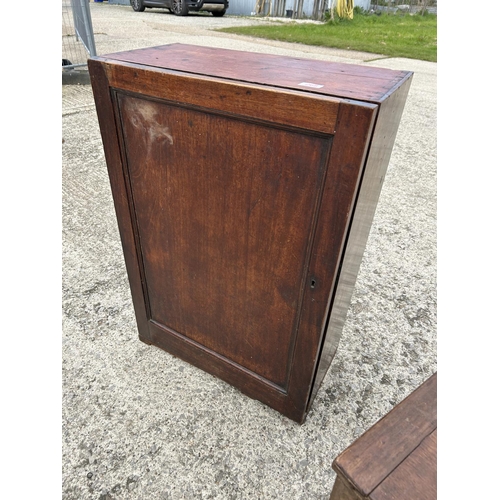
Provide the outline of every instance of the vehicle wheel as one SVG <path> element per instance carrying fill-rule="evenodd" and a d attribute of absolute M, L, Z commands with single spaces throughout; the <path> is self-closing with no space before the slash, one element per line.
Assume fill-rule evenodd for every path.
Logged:
<path fill-rule="evenodd" d="M 226 10 L 215 10 L 217 11 L 212 11 L 212 15 L 215 17 L 223 17 L 226 12 Z"/>
<path fill-rule="evenodd" d="M 172 10 L 175 15 L 180 16 L 186 16 L 188 13 L 188 6 L 186 0 L 173 0 L 172 3 Z"/>
<path fill-rule="evenodd" d="M 139 12 L 143 12 L 145 9 L 145 7 L 143 3 L 143 0 L 130 0 L 130 3 L 134 11 Z"/>

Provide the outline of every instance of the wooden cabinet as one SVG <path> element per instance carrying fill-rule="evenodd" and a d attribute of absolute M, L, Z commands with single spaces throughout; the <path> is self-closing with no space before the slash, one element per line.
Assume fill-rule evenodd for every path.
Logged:
<path fill-rule="evenodd" d="M 114 202 L 141 340 L 159 347 L 211 373 L 298 422 L 302 423 L 336 350 L 412 75 L 407 72 L 176 44 L 106 55 L 89 60 L 89 67 Z"/>
<path fill-rule="evenodd" d="M 337 474 L 330 500 L 436 500 L 437 496 L 437 373 L 435 373 L 412 393 L 369 429 L 336 458 L 332 465 Z"/>

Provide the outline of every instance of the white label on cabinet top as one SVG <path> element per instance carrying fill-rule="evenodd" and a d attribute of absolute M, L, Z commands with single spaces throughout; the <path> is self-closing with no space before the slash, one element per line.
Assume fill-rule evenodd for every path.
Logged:
<path fill-rule="evenodd" d="M 313 88 L 321 88 L 325 86 L 323 85 L 313 83 L 305 82 L 299 83 L 300 86 L 303 86 Z"/>

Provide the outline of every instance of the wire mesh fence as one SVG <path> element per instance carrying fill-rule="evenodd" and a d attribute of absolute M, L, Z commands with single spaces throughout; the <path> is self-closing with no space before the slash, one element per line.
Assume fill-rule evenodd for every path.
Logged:
<path fill-rule="evenodd" d="M 62 63 L 63 69 L 69 69 L 86 66 L 88 57 L 96 55 L 96 50 L 88 0 L 62 0 Z"/>

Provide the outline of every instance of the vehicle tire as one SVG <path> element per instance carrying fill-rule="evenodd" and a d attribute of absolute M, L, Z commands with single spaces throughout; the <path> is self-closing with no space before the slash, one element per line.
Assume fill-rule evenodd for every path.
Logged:
<path fill-rule="evenodd" d="M 143 3 L 143 0 L 130 0 L 130 3 L 134 11 L 139 12 L 143 12 L 145 9 L 145 7 Z"/>
<path fill-rule="evenodd" d="M 223 17 L 226 12 L 225 8 L 224 10 L 220 10 L 212 11 L 212 15 L 215 17 Z"/>
<path fill-rule="evenodd" d="M 175 15 L 180 16 L 184 16 L 188 15 L 188 8 L 187 1 L 185 0 L 172 0 L 172 11 Z"/>

